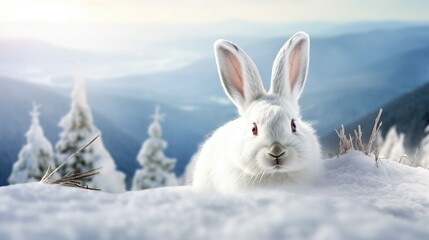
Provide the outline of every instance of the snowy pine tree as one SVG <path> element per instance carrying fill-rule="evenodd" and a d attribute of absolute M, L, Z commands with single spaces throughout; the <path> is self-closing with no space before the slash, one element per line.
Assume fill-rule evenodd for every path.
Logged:
<path fill-rule="evenodd" d="M 155 114 L 152 116 L 153 120 L 148 129 L 149 138 L 144 142 L 140 151 L 137 157 L 137 161 L 142 165 L 143 169 L 137 169 L 134 176 L 132 186 L 132 190 L 136 190 L 167 186 L 177 185 L 177 180 L 175 175 L 172 171 L 176 163 L 176 159 L 166 157 L 163 152 L 167 146 L 167 142 L 161 138 L 162 130 L 160 123 L 163 119 L 164 116 L 159 112 L 159 108 L 157 105 Z"/>
<path fill-rule="evenodd" d="M 404 134 L 398 134 L 395 126 L 392 126 L 389 130 L 387 134 L 385 139 L 381 141 L 380 153 L 379 154 L 380 158 L 384 158 L 389 159 L 396 161 L 400 161 L 402 156 L 402 161 L 400 162 L 406 163 L 411 163 L 409 159 L 408 160 L 404 159 L 404 156 L 406 156 L 406 151 L 404 145 Z"/>
<path fill-rule="evenodd" d="M 429 168 L 429 125 L 425 128 L 426 135 L 423 139 L 420 144 L 419 151 L 419 165 L 425 168 Z"/>
<path fill-rule="evenodd" d="M 33 182 L 39 181 L 43 176 L 49 166 L 55 167 L 54 156 L 51 143 L 48 141 L 44 135 L 43 130 L 39 122 L 39 113 L 37 105 L 33 104 L 33 109 L 30 113 L 32 118 L 31 125 L 26 134 L 27 142 L 20 151 L 18 159 L 13 166 L 12 172 L 8 180 L 10 184 Z"/>
<path fill-rule="evenodd" d="M 86 99 L 86 92 L 84 79 L 78 70 L 75 77 L 75 84 L 71 95 L 72 99 L 71 108 L 69 112 L 61 119 L 59 125 L 63 130 L 60 134 L 60 138 L 56 146 L 56 156 L 57 164 L 59 164 L 92 139 L 96 135 L 101 132 L 94 126 L 91 111 Z M 126 190 L 124 179 L 125 175 L 116 169 L 115 163 L 111 156 L 105 148 L 103 144 L 101 137 L 89 146 L 74 158 L 68 161 L 62 169 L 62 176 L 72 170 L 78 173 L 101 167 L 100 174 L 94 176 L 87 184 L 92 187 L 100 189 L 107 192 L 122 192 Z"/>

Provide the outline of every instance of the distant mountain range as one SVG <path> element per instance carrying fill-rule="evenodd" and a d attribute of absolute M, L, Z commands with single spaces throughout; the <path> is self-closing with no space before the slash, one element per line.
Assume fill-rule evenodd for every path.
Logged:
<path fill-rule="evenodd" d="M 392 126 L 396 126 L 397 131 L 405 134 L 405 138 L 404 143 L 406 148 L 412 153 L 419 144 L 426 134 L 425 129 L 429 124 L 429 77 L 424 85 L 397 98 L 382 106 L 383 110 L 382 117 L 381 116 L 382 125 L 381 132 L 383 137 L 385 137 L 388 131 Z M 345 125 L 346 132 L 352 133 L 359 123 L 362 127 L 364 141 L 366 142 L 370 135 L 374 125 L 374 121 L 379 111 L 375 110 L 353 122 Z M 333 132 L 321 139 L 326 154 L 337 152 L 338 146 L 338 136 Z M 337 127 L 339 130 L 340 124 Z"/>
<path fill-rule="evenodd" d="M 304 118 L 313 122 L 320 135 L 324 135 L 332 131 L 335 126 L 341 121 L 348 123 L 364 115 L 398 96 L 423 84 L 429 77 L 429 26 L 417 26 L 397 29 L 378 30 L 325 37 L 311 37 L 311 57 L 309 78 L 301 100 L 301 104 Z M 225 95 L 220 84 L 213 55 L 182 69 L 153 74 L 110 79 L 94 82 L 92 88 L 97 88 L 100 92 L 110 92 L 119 96 L 131 96 L 171 104 L 177 107 L 181 105 L 193 106 L 197 109 L 207 109 L 204 104 L 214 103 L 213 99 L 226 99 Z M 272 63 L 279 49 L 285 42 L 289 36 L 267 40 L 243 48 L 254 60 L 264 81 L 265 88 L 269 87 Z M 225 106 L 216 113 L 222 117 L 224 111 L 234 111 L 234 106 Z"/>

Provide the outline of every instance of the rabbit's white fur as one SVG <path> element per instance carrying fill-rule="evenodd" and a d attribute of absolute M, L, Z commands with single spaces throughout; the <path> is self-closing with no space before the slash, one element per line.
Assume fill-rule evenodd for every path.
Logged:
<path fill-rule="evenodd" d="M 288 40 L 279 52 L 274 62 L 270 90 L 268 94 L 263 87 L 259 74 L 252 60 L 240 49 L 232 43 L 225 40 L 218 40 L 215 44 L 215 54 L 222 85 L 227 95 L 238 108 L 240 117 L 217 129 L 212 135 L 202 146 L 199 152 L 193 175 L 192 184 L 195 189 L 212 189 L 224 192 L 230 192 L 257 187 L 275 186 L 308 181 L 318 175 L 321 169 L 320 148 L 317 137 L 310 125 L 301 120 L 298 100 L 305 83 L 308 68 L 309 54 L 309 38 L 306 33 L 298 32 Z M 274 158 L 268 154 L 269 147 L 276 142 L 282 145 L 287 153 L 278 157 L 276 164 Z M 296 125 L 296 132 L 292 132 L 291 124 L 293 118 Z M 253 134 L 252 129 L 255 123 L 257 127 L 257 136 Z"/>

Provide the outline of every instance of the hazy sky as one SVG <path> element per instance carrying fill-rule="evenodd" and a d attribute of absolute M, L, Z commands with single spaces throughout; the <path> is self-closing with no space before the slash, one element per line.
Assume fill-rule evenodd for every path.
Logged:
<path fill-rule="evenodd" d="M 274 22 L 323 21 L 401 20 L 429 21 L 429 1 L 425 0 L 287 0 L 219 0 L 214 1 L 200 0 L 0 0 L 0 23 L 21 22 L 84 23 L 201 23 L 216 22 L 231 19 L 238 19 L 259 22 Z"/>
<path fill-rule="evenodd" d="M 62 0 L 0 0 L 0 44 L 6 44 L 11 59 L 15 58 L 13 54 L 28 48 L 34 52 L 24 52 L 24 56 L 40 56 L 38 48 L 46 43 L 51 44 L 42 52 L 53 62 L 66 62 L 62 67 L 50 64 L 44 66 L 42 61 L 25 61 L 24 65 L 0 66 L 0 76 L 2 69 L 11 76 L 25 79 L 52 79 L 58 76 L 67 75 L 67 69 L 73 70 L 73 61 L 63 56 L 64 51 L 55 47 L 74 50 L 87 51 L 100 54 L 99 61 L 94 63 L 83 62 L 88 76 L 96 78 L 138 74 L 145 72 L 153 72 L 182 67 L 212 53 L 212 42 L 218 38 L 243 37 L 249 42 L 252 38 L 283 36 L 291 33 L 293 27 L 288 23 L 311 22 L 313 27 L 308 29 L 301 26 L 295 31 L 302 30 L 315 34 L 312 30 L 323 31 L 323 27 L 312 23 L 322 21 L 324 25 L 342 25 L 348 22 L 382 20 L 429 21 L 429 0 L 243 0 Z M 106 59 L 114 59 L 109 63 Z M 229 20 L 243 20 L 225 22 Z"/>

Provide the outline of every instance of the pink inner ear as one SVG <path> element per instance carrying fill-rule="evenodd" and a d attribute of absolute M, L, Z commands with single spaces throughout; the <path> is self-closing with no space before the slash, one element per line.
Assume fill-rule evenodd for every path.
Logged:
<path fill-rule="evenodd" d="M 290 53 L 289 58 L 289 62 L 290 66 L 289 67 L 290 70 L 289 75 L 289 80 L 291 88 L 293 89 L 298 79 L 300 72 L 301 58 L 301 54 L 300 54 L 302 43 L 298 43 L 293 49 Z"/>
<path fill-rule="evenodd" d="M 241 65 L 236 56 L 231 53 L 227 51 L 225 55 L 226 55 L 227 66 L 227 70 L 229 74 L 230 78 L 230 80 L 236 90 L 240 93 L 243 98 L 244 96 L 243 81 L 242 70 Z"/>

